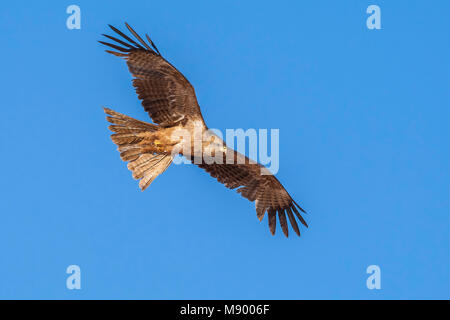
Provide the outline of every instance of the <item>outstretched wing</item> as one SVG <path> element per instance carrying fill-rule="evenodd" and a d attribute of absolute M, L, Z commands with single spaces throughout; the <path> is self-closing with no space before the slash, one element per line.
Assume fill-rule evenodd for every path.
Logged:
<path fill-rule="evenodd" d="M 236 191 L 251 202 L 255 201 L 257 216 L 260 221 L 264 218 L 266 211 L 268 214 L 268 219 L 270 232 L 274 235 L 276 228 L 276 217 L 277 215 L 284 234 L 288 238 L 288 226 L 286 214 L 294 231 L 300 236 L 300 231 L 295 216 L 305 227 L 309 227 L 299 211 L 306 213 L 292 198 L 275 176 L 268 174 L 270 172 L 266 168 L 232 149 L 228 149 L 227 153 L 231 153 L 234 158 L 232 164 L 227 163 L 224 152 L 224 159 L 223 164 L 214 163 L 210 164 L 203 163 L 197 165 L 204 169 L 213 177 L 228 188 L 233 189 L 240 188 Z"/>
<path fill-rule="evenodd" d="M 99 42 L 112 48 L 118 51 L 113 51 L 107 50 L 107 52 L 126 59 L 129 70 L 134 77 L 133 84 L 145 110 L 147 111 L 154 122 L 163 125 L 172 125 L 184 119 L 193 121 L 200 120 L 204 123 L 200 108 L 197 102 L 194 89 L 187 79 L 173 66 L 163 58 L 154 44 L 146 34 L 148 45 L 127 23 L 126 26 L 135 37 L 137 41 L 132 39 L 114 27 L 110 25 L 110 28 L 120 36 L 123 40 L 107 35 L 103 35 L 116 43 Z"/>

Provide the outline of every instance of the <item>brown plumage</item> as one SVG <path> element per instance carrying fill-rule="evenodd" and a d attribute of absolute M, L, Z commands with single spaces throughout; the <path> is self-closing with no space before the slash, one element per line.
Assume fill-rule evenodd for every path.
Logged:
<path fill-rule="evenodd" d="M 126 60 L 129 70 L 134 77 L 133 84 L 144 108 L 148 113 L 155 124 L 146 123 L 105 108 L 107 119 L 111 124 L 112 140 L 116 144 L 123 160 L 129 162 L 128 167 L 133 173 L 133 177 L 140 180 L 140 189 L 145 190 L 155 178 L 166 170 L 173 160 L 174 147 L 193 142 L 172 138 L 173 131 L 181 128 L 193 132 L 194 128 L 200 126 L 203 131 L 208 130 L 196 98 L 194 89 L 187 79 L 173 66 L 163 58 L 150 38 L 146 34 L 147 43 L 126 23 L 127 28 L 136 39 L 134 40 L 114 27 L 110 27 L 121 39 L 108 35 L 103 35 L 115 43 L 99 42 L 115 50 L 108 52 Z M 242 196 L 255 203 L 258 220 L 262 220 L 267 211 L 270 232 L 275 235 L 277 215 L 284 235 L 288 237 L 288 219 L 296 235 L 301 235 L 296 218 L 307 228 L 307 224 L 299 212 L 305 212 L 291 197 L 274 175 L 267 175 L 267 169 L 234 150 L 225 148 L 214 151 L 223 153 L 224 162 L 210 164 L 203 162 L 196 164 L 229 189 L 236 189 Z M 193 160 L 194 151 L 189 148 L 178 152 Z M 225 161 L 227 156 L 235 160 L 240 158 L 245 160 L 240 162 L 236 161 L 230 164 Z"/>

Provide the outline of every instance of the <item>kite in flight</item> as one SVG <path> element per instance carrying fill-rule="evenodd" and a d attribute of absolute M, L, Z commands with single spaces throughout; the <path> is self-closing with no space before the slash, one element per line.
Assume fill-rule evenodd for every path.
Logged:
<path fill-rule="evenodd" d="M 214 134 L 209 133 L 196 98 L 194 89 L 187 79 L 173 66 L 163 58 L 151 39 L 146 34 L 147 44 L 128 24 L 124 24 L 136 39 L 134 40 L 113 26 L 108 26 L 123 39 L 103 34 L 115 43 L 100 42 L 116 51 L 106 50 L 106 52 L 125 59 L 133 78 L 133 84 L 145 110 L 153 120 L 154 124 L 140 121 L 106 108 L 104 110 L 110 123 L 109 129 L 114 133 L 110 136 L 118 148 L 122 160 L 127 161 L 134 178 L 140 180 L 139 186 L 143 191 L 152 183 L 154 179 L 168 168 L 176 155 L 180 154 L 190 160 L 200 157 L 200 161 L 193 162 L 207 172 L 228 188 L 235 190 L 251 202 L 255 201 L 257 217 L 261 221 L 267 211 L 270 232 L 275 235 L 277 215 L 283 232 L 288 238 L 288 229 L 287 216 L 295 233 L 300 237 L 300 232 L 296 218 L 306 227 L 308 226 L 299 211 L 306 213 L 291 197 L 279 181 L 266 168 L 225 145 L 224 141 Z M 213 156 L 216 161 L 203 161 L 203 154 Z M 195 149 L 196 139 L 201 139 L 200 147 Z M 186 132 L 190 135 L 177 135 L 177 132 Z M 201 131 L 200 138 L 195 133 L 196 129 Z"/>

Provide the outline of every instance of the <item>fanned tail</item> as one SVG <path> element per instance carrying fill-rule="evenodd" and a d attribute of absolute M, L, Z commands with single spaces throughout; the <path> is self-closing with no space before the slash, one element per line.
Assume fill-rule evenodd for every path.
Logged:
<path fill-rule="evenodd" d="M 134 179 L 140 179 L 139 186 L 143 192 L 158 176 L 163 173 L 169 166 L 173 159 L 172 155 L 154 152 L 155 149 L 148 145 L 142 143 L 145 138 L 145 134 L 149 132 L 154 132 L 159 129 L 157 125 L 152 124 L 137 120 L 107 108 L 103 108 L 107 116 L 107 120 L 112 124 L 108 127 L 113 133 L 111 137 L 113 141 L 118 147 L 122 160 L 129 162 L 127 168 L 132 171 Z"/>

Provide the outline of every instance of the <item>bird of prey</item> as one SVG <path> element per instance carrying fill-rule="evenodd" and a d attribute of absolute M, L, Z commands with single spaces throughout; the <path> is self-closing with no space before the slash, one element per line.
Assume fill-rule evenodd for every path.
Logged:
<path fill-rule="evenodd" d="M 103 34 L 114 43 L 98 41 L 114 50 L 105 51 L 124 59 L 133 78 L 133 84 L 145 110 L 153 120 L 153 124 L 137 120 L 107 108 L 104 109 L 107 119 L 111 124 L 108 128 L 114 133 L 110 136 L 118 148 L 122 160 L 127 161 L 134 178 L 140 180 L 139 187 L 144 191 L 156 177 L 164 172 L 171 164 L 175 155 L 179 154 L 190 160 L 197 159 L 194 163 L 207 172 L 228 188 L 237 190 L 242 196 L 255 203 L 257 218 L 261 221 L 267 211 L 270 233 L 275 235 L 277 216 L 284 234 L 287 238 L 289 233 L 287 218 L 296 234 L 301 236 L 296 217 L 305 227 L 309 227 L 299 211 L 305 212 L 293 199 L 278 180 L 263 166 L 232 149 L 227 147 L 223 140 L 213 134 L 209 134 L 198 104 L 193 86 L 189 82 L 174 66 L 164 59 L 150 37 L 146 34 L 146 42 L 125 22 L 126 27 L 135 39 L 132 38 L 111 25 L 108 26 L 116 33 L 116 37 Z M 208 161 L 202 158 L 202 154 L 212 155 L 216 161 Z M 199 138 L 201 141 L 200 148 L 193 148 Z M 190 133 L 187 135 L 176 135 L 177 131 Z M 196 135 L 194 131 L 200 131 L 200 135 Z"/>

